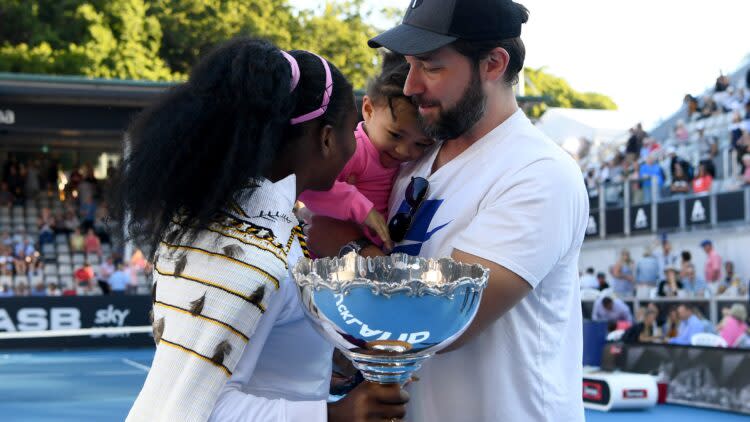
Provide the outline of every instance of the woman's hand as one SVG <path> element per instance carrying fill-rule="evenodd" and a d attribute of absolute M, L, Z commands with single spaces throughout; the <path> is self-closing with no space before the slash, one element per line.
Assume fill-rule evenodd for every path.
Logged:
<path fill-rule="evenodd" d="M 328 404 L 328 422 L 379 422 L 403 418 L 406 412 L 405 405 L 409 399 L 408 393 L 397 384 L 379 384 L 365 381 L 352 390 L 347 396 L 336 402 Z"/>

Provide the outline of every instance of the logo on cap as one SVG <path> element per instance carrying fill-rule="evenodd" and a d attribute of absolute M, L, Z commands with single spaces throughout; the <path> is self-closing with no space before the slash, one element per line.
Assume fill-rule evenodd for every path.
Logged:
<path fill-rule="evenodd" d="M 414 9 L 421 5 L 423 0 L 413 0 L 411 7 L 413 9 Z"/>

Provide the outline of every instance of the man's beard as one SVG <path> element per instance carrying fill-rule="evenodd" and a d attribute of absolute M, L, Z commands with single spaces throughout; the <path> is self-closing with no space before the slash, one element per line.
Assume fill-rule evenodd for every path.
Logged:
<path fill-rule="evenodd" d="M 486 97 L 483 91 L 479 75 L 478 70 L 474 68 L 470 83 L 459 102 L 451 109 L 441 110 L 437 118 L 434 122 L 427 121 L 425 117 L 418 113 L 419 122 L 426 135 L 438 141 L 454 139 L 464 134 L 472 128 L 484 115 L 486 108 Z M 417 104 L 423 103 L 422 99 L 416 94 L 412 100 Z"/>

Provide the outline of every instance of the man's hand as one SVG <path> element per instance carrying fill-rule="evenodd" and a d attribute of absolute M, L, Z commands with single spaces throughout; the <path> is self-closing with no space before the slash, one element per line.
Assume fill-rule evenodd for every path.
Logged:
<path fill-rule="evenodd" d="M 476 336 L 511 309 L 531 291 L 531 286 L 521 277 L 506 268 L 491 261 L 455 249 L 451 257 L 455 260 L 468 264 L 478 264 L 490 269 L 488 284 L 483 293 L 478 312 L 468 329 L 450 346 L 439 353 L 449 352 L 458 348 Z"/>
<path fill-rule="evenodd" d="M 395 419 L 402 419 L 406 413 L 405 405 L 409 399 L 408 394 L 397 384 L 379 384 L 365 381 L 352 390 L 347 396 L 336 402 L 328 404 L 328 422 L 380 422 Z"/>

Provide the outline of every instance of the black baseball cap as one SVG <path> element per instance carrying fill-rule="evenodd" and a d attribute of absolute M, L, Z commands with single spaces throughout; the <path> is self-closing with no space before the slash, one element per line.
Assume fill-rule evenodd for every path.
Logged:
<path fill-rule="evenodd" d="M 527 21 L 527 13 L 524 7 L 510 0 L 411 0 L 401 24 L 369 40 L 368 45 L 372 48 L 384 47 L 401 55 L 417 55 L 436 50 L 459 39 L 471 41 L 492 40 L 500 40 L 519 37 L 521 33 L 521 25 Z"/>

